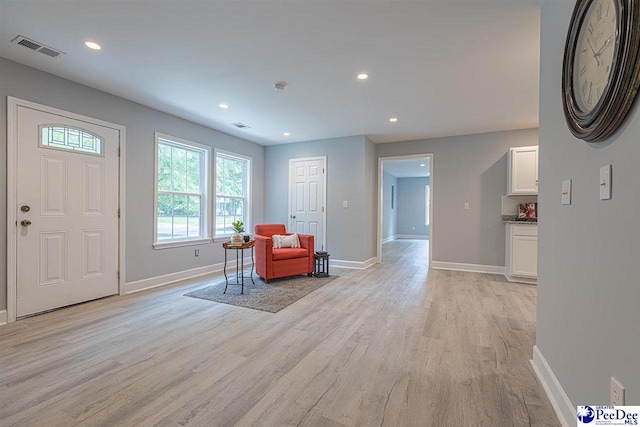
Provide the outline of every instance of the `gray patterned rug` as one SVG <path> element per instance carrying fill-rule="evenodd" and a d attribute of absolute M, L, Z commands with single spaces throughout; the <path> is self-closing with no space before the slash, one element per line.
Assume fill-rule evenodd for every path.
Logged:
<path fill-rule="evenodd" d="M 208 300 L 238 306 L 275 313 L 295 302 L 338 277 L 334 275 L 329 277 L 321 278 L 305 276 L 294 276 L 278 279 L 274 279 L 268 284 L 258 278 L 254 277 L 255 284 L 251 283 L 250 279 L 245 278 L 244 294 L 240 294 L 241 288 L 237 285 L 230 285 L 224 295 L 225 281 L 185 294 L 184 296 Z"/>

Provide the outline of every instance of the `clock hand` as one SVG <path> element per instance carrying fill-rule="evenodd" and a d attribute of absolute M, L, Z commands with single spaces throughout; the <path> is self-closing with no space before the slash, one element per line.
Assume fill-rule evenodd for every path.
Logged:
<path fill-rule="evenodd" d="M 597 62 L 597 65 L 600 66 L 600 62 L 598 56 L 595 51 L 588 37 L 586 39 L 591 50 Z"/>
<path fill-rule="evenodd" d="M 613 33 L 604 43 L 602 47 L 596 52 L 595 51 L 594 56 L 600 56 L 603 51 L 609 44 L 613 36 Z"/>

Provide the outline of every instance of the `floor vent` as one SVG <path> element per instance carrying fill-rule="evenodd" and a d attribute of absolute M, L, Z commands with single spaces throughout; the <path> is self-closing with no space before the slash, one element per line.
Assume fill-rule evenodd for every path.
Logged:
<path fill-rule="evenodd" d="M 10 41 L 16 44 L 38 52 L 54 58 L 60 56 L 64 54 L 64 52 L 58 50 L 47 46 L 43 44 L 30 39 L 25 37 L 21 35 L 19 35 Z"/>
<path fill-rule="evenodd" d="M 251 127 L 245 124 L 240 122 L 235 122 L 237 123 L 232 123 L 232 127 L 233 126 L 240 129 L 250 129 Z"/>

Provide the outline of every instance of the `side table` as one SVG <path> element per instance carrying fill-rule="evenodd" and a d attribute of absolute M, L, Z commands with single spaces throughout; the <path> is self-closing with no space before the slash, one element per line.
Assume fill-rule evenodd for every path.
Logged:
<path fill-rule="evenodd" d="M 255 262 L 254 259 L 254 251 L 255 241 L 253 240 L 248 242 L 244 242 L 240 245 L 234 245 L 230 242 L 225 242 L 221 244 L 224 249 L 225 255 L 224 268 L 223 270 L 225 278 L 225 289 L 223 293 L 226 293 L 228 285 L 241 285 L 241 294 L 243 294 L 244 288 L 244 249 L 251 249 L 251 269 L 250 276 L 251 282 L 255 284 L 253 280 L 253 271 Z M 227 252 L 230 250 L 236 250 L 236 283 L 230 283 L 226 272 L 227 264 Z"/>
<path fill-rule="evenodd" d="M 315 266 L 314 277 L 329 277 L 329 258 L 330 254 L 325 251 L 318 251 L 314 253 Z"/>

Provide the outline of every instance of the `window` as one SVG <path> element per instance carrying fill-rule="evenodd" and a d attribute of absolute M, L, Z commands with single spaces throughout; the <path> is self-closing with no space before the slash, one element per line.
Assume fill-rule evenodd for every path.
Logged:
<path fill-rule="evenodd" d="M 209 178 L 208 173 L 208 163 L 210 148 L 176 138 L 156 134 L 156 157 L 157 161 L 156 178 L 156 219 L 155 242 L 154 247 L 158 248 L 175 246 L 197 242 L 201 243 L 203 239 L 208 239 L 209 235 L 207 224 Z"/>
<path fill-rule="evenodd" d="M 103 140 L 102 138 L 87 131 L 64 126 L 65 125 L 46 125 L 40 127 L 41 131 L 41 146 L 43 147 L 66 150 L 76 151 L 84 153 L 102 155 Z"/>
<path fill-rule="evenodd" d="M 425 185 L 425 226 L 429 226 L 429 221 L 430 201 L 430 185 Z"/>
<path fill-rule="evenodd" d="M 220 151 L 216 151 L 216 186 L 215 215 L 215 234 L 217 237 L 229 235 L 233 233 L 232 223 L 237 220 L 241 220 L 245 226 L 245 231 L 250 231 L 249 204 L 250 181 L 251 159 Z"/>

